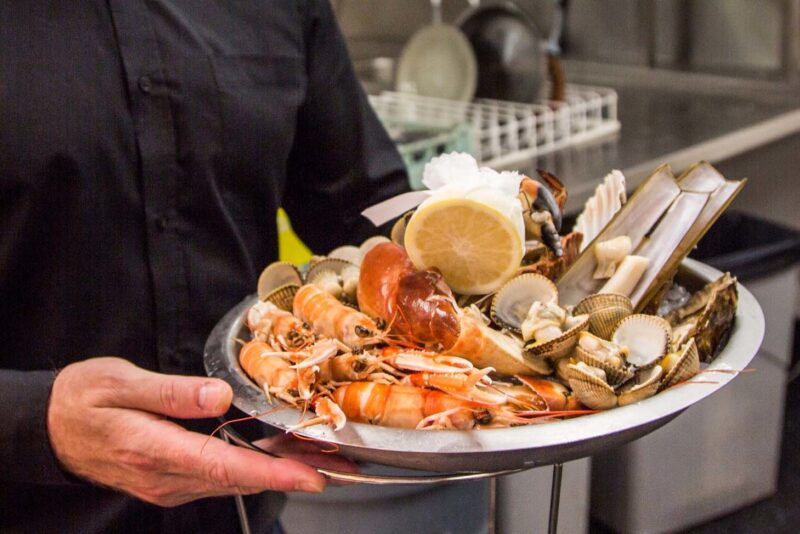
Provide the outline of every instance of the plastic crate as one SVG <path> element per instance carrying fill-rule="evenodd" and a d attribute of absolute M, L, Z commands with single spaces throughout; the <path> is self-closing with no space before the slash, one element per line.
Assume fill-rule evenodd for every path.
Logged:
<path fill-rule="evenodd" d="M 444 153 L 455 152 L 463 152 L 472 153 L 474 149 L 469 125 L 463 124 L 440 125 L 384 119 L 383 123 L 395 143 L 407 169 L 410 184 L 413 189 L 423 189 L 422 176 L 425 165 L 433 158 Z"/>

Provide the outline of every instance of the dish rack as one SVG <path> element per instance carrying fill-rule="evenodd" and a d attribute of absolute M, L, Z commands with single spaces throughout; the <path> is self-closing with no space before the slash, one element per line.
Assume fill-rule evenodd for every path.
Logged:
<path fill-rule="evenodd" d="M 446 132 L 460 125 L 468 125 L 470 131 L 471 153 L 482 165 L 498 168 L 508 167 L 533 157 L 612 134 L 621 128 L 617 116 L 617 92 L 609 88 L 567 84 L 565 101 L 559 102 L 542 99 L 532 104 L 486 99 L 477 99 L 471 102 L 462 102 L 389 91 L 370 96 L 370 102 L 383 123 L 400 124 L 413 124 Z M 411 172 L 412 187 L 422 187 L 418 177 Z M 410 171 L 414 171 L 409 164 L 407 154 L 403 153 Z M 440 144 L 443 152 L 448 148 Z"/>

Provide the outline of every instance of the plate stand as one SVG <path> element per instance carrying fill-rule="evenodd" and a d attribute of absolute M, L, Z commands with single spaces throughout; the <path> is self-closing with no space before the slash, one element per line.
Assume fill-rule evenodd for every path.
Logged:
<path fill-rule="evenodd" d="M 467 472 L 417 476 L 397 476 L 369 475 L 317 468 L 317 471 L 332 480 L 377 485 L 432 485 L 455 482 L 491 478 L 521 472 L 527 469 L 517 469 L 486 472 Z M 563 463 L 555 463 L 553 469 L 548 526 L 548 534 L 556 534 L 560 499 Z M 278 456 L 259 447 L 231 428 L 224 428 L 221 432 L 225 441 L 274 457 Z M 236 495 L 235 499 L 241 527 L 242 534 L 250 534 L 249 522 L 242 495 Z"/>

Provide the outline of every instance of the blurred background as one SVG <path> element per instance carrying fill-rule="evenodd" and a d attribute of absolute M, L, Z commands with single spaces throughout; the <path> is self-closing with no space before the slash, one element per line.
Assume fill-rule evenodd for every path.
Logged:
<path fill-rule="evenodd" d="M 607 172 L 620 168 L 631 191 L 660 163 L 669 163 L 676 176 L 697 160 L 708 160 L 729 178 L 749 178 L 747 186 L 692 256 L 734 273 L 758 297 L 767 318 L 767 336 L 751 372 L 648 437 L 601 456 L 565 464 L 559 528 L 561 532 L 794 532 L 800 524 L 800 439 L 797 331 L 800 235 L 800 0 L 519 0 L 515 2 L 469 2 L 461 0 L 333 0 L 357 72 L 375 108 L 400 148 L 416 188 L 424 162 L 439 153 L 456 149 L 471 152 L 486 165 L 530 172 L 541 167 L 558 175 L 570 192 L 567 211 L 575 215 Z M 341 531 L 346 532 L 546 532 L 551 468 L 545 467 L 501 479 L 436 488 L 349 488 L 292 499 L 284 517 L 287 532 Z M 281 253 L 294 259 L 307 254 L 285 227 Z"/>

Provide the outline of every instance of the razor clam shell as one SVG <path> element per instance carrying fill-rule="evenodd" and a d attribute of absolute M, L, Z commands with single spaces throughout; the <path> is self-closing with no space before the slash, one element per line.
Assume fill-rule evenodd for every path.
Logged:
<path fill-rule="evenodd" d="M 303 281 L 302 275 L 295 265 L 288 262 L 278 261 L 270 264 L 262 271 L 258 279 L 257 286 L 257 293 L 262 302 L 273 291 L 278 288 L 287 285 L 302 285 Z"/>
<path fill-rule="evenodd" d="M 624 365 L 624 358 L 620 353 L 620 359 L 623 365 L 615 366 L 609 362 L 600 359 L 590 352 L 577 345 L 575 348 L 575 359 L 581 361 L 590 366 L 602 369 L 606 374 L 608 383 L 613 387 L 620 385 L 634 376 L 634 372 Z"/>
<path fill-rule="evenodd" d="M 620 322 L 612 336 L 612 342 L 628 348 L 627 359 L 628 363 L 639 369 L 651 367 L 660 361 L 668 350 L 671 334 L 671 329 L 668 322 L 656 316 L 640 314 L 635 314 L 627 317 Z M 663 342 L 653 336 L 660 336 Z"/>
<path fill-rule="evenodd" d="M 491 319 L 500 326 L 519 334 L 522 323 L 525 319 L 532 304 L 537 301 L 553 303 L 558 301 L 558 292 L 554 283 L 544 276 L 534 273 L 524 273 L 511 279 L 498 289 L 493 298 L 490 310 Z"/>
<path fill-rule="evenodd" d="M 330 259 L 337 259 L 346 261 L 356 265 L 360 265 L 362 257 L 362 252 L 359 247 L 351 245 L 345 245 L 334 249 L 326 256 Z"/>
<path fill-rule="evenodd" d="M 669 277 L 723 210 L 730 204 L 741 189 L 745 181 L 727 181 L 707 163 L 701 162 L 676 181 L 667 165 L 659 166 L 640 186 L 630 200 L 617 213 L 568 270 L 557 282 L 562 302 L 568 305 L 575 304 L 584 297 L 598 291 L 599 282 L 590 279 L 596 263 L 591 250 L 593 241 L 604 241 L 622 235 L 630 236 L 637 255 L 647 257 L 650 262 L 643 277 L 634 289 L 631 298 L 636 310 L 642 309 Z"/>
<path fill-rule="evenodd" d="M 659 390 L 662 391 L 670 387 L 686 380 L 697 374 L 700 369 L 700 362 L 699 351 L 693 337 L 681 348 L 681 355 L 679 359 L 672 368 L 667 373 L 660 385 Z"/>
<path fill-rule="evenodd" d="M 641 370 L 636 373 L 635 379 L 630 381 L 621 388 L 618 397 L 618 403 L 620 407 L 640 401 L 655 395 L 658 390 L 663 375 L 663 371 L 660 366 L 655 366 L 650 368 Z"/>
<path fill-rule="evenodd" d="M 620 321 L 633 313 L 633 304 L 627 296 L 610 293 L 590 295 L 581 300 L 574 308 L 573 313 L 578 314 L 589 313 L 589 331 L 602 339 L 609 340 Z"/>
<path fill-rule="evenodd" d="M 279 308 L 286 311 L 292 312 L 293 308 L 293 303 L 294 297 L 301 285 L 295 284 L 287 284 L 274 289 L 270 292 L 261 300 L 270 302 Z"/>
<path fill-rule="evenodd" d="M 533 343 L 528 343 L 525 347 L 525 351 L 528 355 L 536 357 L 542 357 L 552 361 L 569 355 L 575 347 L 578 342 L 578 338 L 579 334 L 588 328 L 588 316 L 585 316 L 582 320 L 566 331 L 560 336 L 546 342 L 537 344 Z"/>
<path fill-rule="evenodd" d="M 569 382 L 574 394 L 580 402 L 589 408 L 601 410 L 613 408 L 617 405 L 618 401 L 617 397 L 612 387 L 600 378 L 586 372 L 577 365 L 570 364 L 568 367 Z"/>

